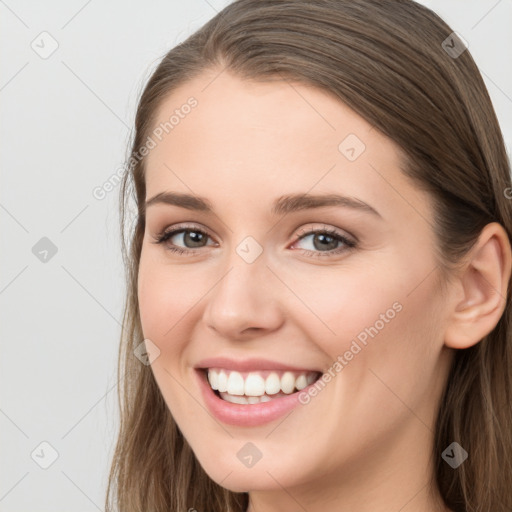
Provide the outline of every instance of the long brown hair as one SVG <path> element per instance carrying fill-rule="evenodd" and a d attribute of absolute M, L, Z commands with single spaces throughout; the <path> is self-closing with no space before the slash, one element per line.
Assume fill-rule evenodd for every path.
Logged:
<path fill-rule="evenodd" d="M 128 167 L 123 179 L 120 194 L 122 249 L 126 268 L 127 292 L 119 357 L 119 395 L 121 422 L 107 489 L 106 510 L 158 512 L 183 511 L 193 508 L 213 512 L 246 512 L 249 494 L 231 492 L 217 485 L 204 472 L 170 414 L 148 366 L 141 364 L 132 351 L 143 339 L 137 299 L 137 278 L 144 230 L 145 162 L 138 151 L 147 140 L 159 106 L 174 89 L 207 70 L 228 70 L 246 80 L 293 79 L 333 94 L 402 148 L 408 160 L 404 172 L 430 194 L 435 206 L 434 228 L 442 270 L 447 277 L 473 245 L 486 223 L 500 222 L 511 239 L 512 209 L 504 191 L 510 186 L 510 166 L 499 124 L 484 82 L 471 55 L 452 34 L 452 29 L 431 10 L 410 0 L 237 0 L 230 4 L 191 36 L 166 54 L 150 78 L 139 101 Z M 494 330 L 473 347 L 457 351 L 440 405 L 435 430 L 434 448 L 435 474 L 432 481 L 437 485 L 445 504 L 455 512 L 503 512 L 512 510 L 512 419 L 511 415 L 512 359 L 510 286 L 505 310 Z M 455 440 L 469 453 L 469 458 L 455 470 L 442 460 L 441 453 Z M 129 200 L 136 202 L 135 222 L 127 226 Z M 449 48 L 457 48 L 460 54 L 450 53 Z"/>

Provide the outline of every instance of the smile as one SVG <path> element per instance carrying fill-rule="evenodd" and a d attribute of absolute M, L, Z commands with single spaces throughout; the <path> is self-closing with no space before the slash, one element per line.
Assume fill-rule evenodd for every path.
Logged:
<path fill-rule="evenodd" d="M 219 397 L 231 403 L 242 404 L 256 404 L 270 401 L 280 397 L 288 395 L 305 388 L 316 381 L 320 374 L 314 371 L 306 372 L 285 371 L 273 370 L 245 372 L 241 372 L 219 368 L 208 368 L 207 373 L 208 381 L 212 390 L 216 391 Z"/>
<path fill-rule="evenodd" d="M 216 358 L 202 361 L 195 368 L 195 372 L 204 402 L 210 413 L 218 420 L 226 424 L 247 427 L 263 425 L 279 418 L 301 404 L 299 394 L 308 390 L 322 375 L 321 371 L 294 367 L 266 360 L 256 360 L 236 361 L 226 358 Z"/>

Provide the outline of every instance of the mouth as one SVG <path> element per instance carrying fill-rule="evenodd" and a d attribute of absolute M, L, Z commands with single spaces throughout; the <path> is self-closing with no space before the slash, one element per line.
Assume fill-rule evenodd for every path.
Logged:
<path fill-rule="evenodd" d="M 313 387 L 323 373 L 320 371 L 294 367 L 266 360 L 255 360 L 236 361 L 226 358 L 216 358 L 203 361 L 194 368 L 204 403 L 212 416 L 223 423 L 243 427 L 256 427 L 278 419 L 301 405 L 300 394 L 309 392 L 309 388 Z"/>
<path fill-rule="evenodd" d="M 269 402 L 291 395 L 295 394 L 316 382 L 322 376 L 321 372 L 311 370 L 307 371 L 299 370 L 280 370 L 276 369 L 248 371 L 243 372 L 219 367 L 201 368 L 211 389 L 217 397 L 232 404 L 251 405 Z"/>

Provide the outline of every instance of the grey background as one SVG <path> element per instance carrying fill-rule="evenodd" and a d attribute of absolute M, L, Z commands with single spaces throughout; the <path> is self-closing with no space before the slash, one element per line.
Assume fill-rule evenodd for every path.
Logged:
<path fill-rule="evenodd" d="M 1 379 L 0 426 L 1 437 L 0 508 L 2 512 L 72 510 L 76 512 L 102 510 L 108 467 L 118 424 L 116 367 L 124 291 L 117 209 L 118 186 L 99 201 L 92 192 L 109 179 L 123 164 L 137 99 L 145 82 L 163 54 L 203 24 L 229 2 L 208 0 L 135 2 L 85 0 L 43 2 L 0 0 L 1 73 L 0 78 L 1 131 L 0 242 Z M 424 0 L 424 4 L 436 11 L 466 40 L 488 86 L 510 151 L 512 147 L 512 1 Z M 47 59 L 37 53 L 51 50 L 52 38 L 59 46 Z M 52 449 L 59 457 L 46 469 L 40 467 L 52 461 Z M 57 252 L 53 255 L 43 236 L 50 240 Z"/>

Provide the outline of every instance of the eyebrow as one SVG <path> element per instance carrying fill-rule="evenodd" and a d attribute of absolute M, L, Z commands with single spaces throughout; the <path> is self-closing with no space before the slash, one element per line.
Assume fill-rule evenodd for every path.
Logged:
<path fill-rule="evenodd" d="M 319 195 L 305 194 L 289 194 L 277 198 L 274 202 L 271 211 L 272 215 L 284 215 L 293 212 L 310 209 L 333 206 L 349 208 L 372 214 L 382 218 L 379 212 L 366 203 L 356 198 L 333 194 L 323 194 Z M 157 204 L 164 204 L 177 206 L 190 210 L 194 210 L 212 214 L 214 210 L 212 204 L 205 198 L 184 193 L 170 192 L 161 192 L 145 202 L 145 208 Z"/>

